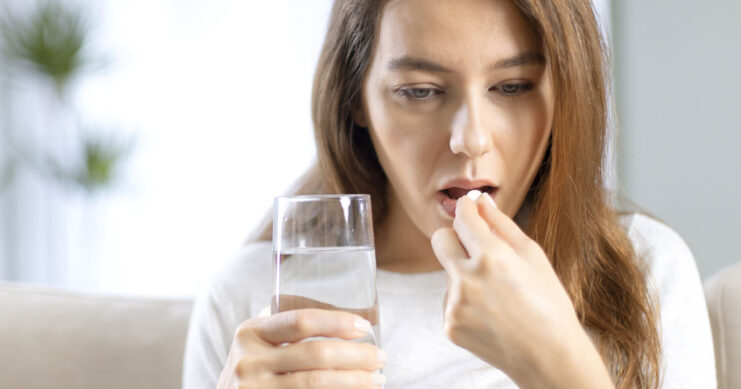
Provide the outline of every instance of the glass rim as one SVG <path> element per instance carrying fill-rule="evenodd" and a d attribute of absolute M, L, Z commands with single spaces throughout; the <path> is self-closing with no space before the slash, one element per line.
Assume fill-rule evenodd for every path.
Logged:
<path fill-rule="evenodd" d="M 318 200 L 327 200 L 347 198 L 352 199 L 370 199 L 370 194 L 312 194 L 308 195 L 287 195 L 275 196 L 274 201 L 285 200 L 305 201 Z"/>

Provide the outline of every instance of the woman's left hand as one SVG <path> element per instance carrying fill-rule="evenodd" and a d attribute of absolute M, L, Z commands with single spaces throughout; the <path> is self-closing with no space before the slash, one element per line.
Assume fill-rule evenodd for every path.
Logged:
<path fill-rule="evenodd" d="M 452 342 L 468 350 L 483 360 L 505 372 L 521 387 L 588 387 L 592 388 L 613 386 L 603 362 L 577 318 L 573 304 L 540 246 L 523 232 L 513 220 L 499 210 L 489 195 L 485 194 L 476 201 L 464 196 L 458 200 L 453 228 L 441 228 L 433 234 L 431 241 L 436 256 L 448 274 L 448 289 L 445 301 L 445 332 Z"/>

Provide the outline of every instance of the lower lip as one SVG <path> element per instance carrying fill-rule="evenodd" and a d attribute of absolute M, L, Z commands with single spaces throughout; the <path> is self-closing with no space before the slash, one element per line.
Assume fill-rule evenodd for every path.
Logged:
<path fill-rule="evenodd" d="M 438 203 L 446 215 L 450 217 L 451 219 L 455 218 L 455 212 L 457 200 L 449 197 L 441 191 L 438 191 L 436 195 L 436 199 Z M 494 198 L 498 188 L 496 188 L 488 194 L 493 198 Z"/>
<path fill-rule="evenodd" d="M 441 192 L 437 192 L 436 199 L 445 213 L 447 215 L 451 218 L 455 218 L 455 210 L 457 201 L 449 197 Z"/>

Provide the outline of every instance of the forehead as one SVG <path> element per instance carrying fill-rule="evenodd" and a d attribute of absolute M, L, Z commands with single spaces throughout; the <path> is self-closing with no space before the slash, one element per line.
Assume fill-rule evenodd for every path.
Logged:
<path fill-rule="evenodd" d="M 384 7 L 379 23 L 375 58 L 383 62 L 403 56 L 412 56 L 427 59 L 454 69 L 483 68 L 503 58 L 507 58 L 527 52 L 540 52 L 539 42 L 528 22 L 513 2 L 506 0 L 392 0 Z"/>

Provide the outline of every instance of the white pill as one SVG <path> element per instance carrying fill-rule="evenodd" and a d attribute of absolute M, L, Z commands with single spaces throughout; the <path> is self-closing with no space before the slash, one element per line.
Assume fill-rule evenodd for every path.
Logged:
<path fill-rule="evenodd" d="M 472 190 L 467 193 L 467 196 L 474 201 L 476 201 L 482 194 L 483 193 L 478 190 Z"/>

